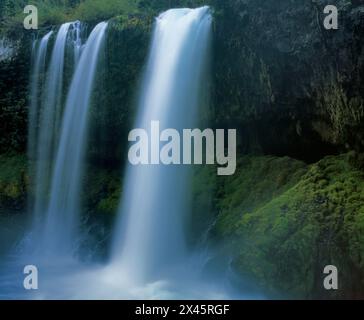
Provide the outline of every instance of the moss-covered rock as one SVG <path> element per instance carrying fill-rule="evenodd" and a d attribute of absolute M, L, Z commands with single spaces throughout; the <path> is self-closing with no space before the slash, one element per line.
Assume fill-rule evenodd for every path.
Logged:
<path fill-rule="evenodd" d="M 216 169 L 214 166 L 196 166 L 193 170 L 193 175 L 191 188 L 192 200 L 192 207 L 191 214 L 188 218 L 186 229 L 188 235 L 187 238 L 192 246 L 199 242 L 206 234 L 206 229 L 208 226 L 213 224 L 216 219 L 216 207 L 221 188 L 217 182 Z"/>
<path fill-rule="evenodd" d="M 26 197 L 29 184 L 29 179 L 27 173 L 27 162 L 26 157 L 22 154 L 14 154 L 8 155 L 3 153 L 0 157 L 0 212 L 5 211 L 20 210 L 25 208 Z"/>
<path fill-rule="evenodd" d="M 247 156 L 239 159 L 237 173 L 223 181 L 224 189 L 224 194 L 221 201 L 219 202 L 220 212 L 219 218 L 217 226 L 222 234 L 230 234 L 242 217 L 246 213 L 263 205 L 286 190 L 290 187 L 297 183 L 304 172 L 306 167 L 304 163 L 287 157 L 281 158 L 266 156 L 259 157 L 255 156 Z"/>
<path fill-rule="evenodd" d="M 106 215 L 114 215 L 116 214 L 120 198 L 121 190 L 121 177 L 119 173 L 115 171 L 93 167 L 89 167 L 87 176 L 85 177 L 84 184 L 85 185 L 84 189 L 83 198 L 88 212 Z"/>
<path fill-rule="evenodd" d="M 247 276 L 255 279 L 263 287 L 273 294 L 279 293 L 288 297 L 305 298 L 363 298 L 364 292 L 364 173 L 352 164 L 353 154 L 328 157 L 309 167 L 292 159 L 275 159 L 268 156 L 254 159 L 249 167 L 247 158 L 242 160 L 241 174 L 225 183 L 226 194 L 221 201 L 221 210 L 215 232 L 229 238 L 233 247 L 234 265 L 237 270 Z M 339 291 L 326 291 L 323 287 L 323 270 L 326 265 L 335 265 L 339 271 Z"/>
<path fill-rule="evenodd" d="M 152 25 L 152 21 L 148 16 L 134 15 L 128 17 L 120 16 L 116 17 L 109 22 L 105 46 L 107 48 L 100 58 L 99 68 L 93 93 L 93 101 L 90 111 L 90 127 L 88 141 L 88 156 L 93 163 L 100 167 L 119 168 L 126 159 L 128 142 L 128 135 L 134 123 L 137 106 L 136 99 L 143 68 L 146 62 Z"/>

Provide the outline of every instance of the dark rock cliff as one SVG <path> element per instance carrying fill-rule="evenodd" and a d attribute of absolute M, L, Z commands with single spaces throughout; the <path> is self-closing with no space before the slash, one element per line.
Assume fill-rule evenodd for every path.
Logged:
<path fill-rule="evenodd" d="M 239 127 L 243 151 L 261 151 L 266 154 L 287 155 L 310 162 L 320 159 L 323 155 L 337 153 L 347 149 L 363 150 L 364 84 L 363 80 L 364 70 L 364 6 L 361 1 L 337 0 L 333 1 L 271 0 L 229 0 L 216 2 L 214 62 L 215 90 L 214 102 L 218 125 Z M 339 11 L 339 30 L 326 30 L 323 25 L 324 17 L 323 10 L 326 4 L 335 4 Z"/>

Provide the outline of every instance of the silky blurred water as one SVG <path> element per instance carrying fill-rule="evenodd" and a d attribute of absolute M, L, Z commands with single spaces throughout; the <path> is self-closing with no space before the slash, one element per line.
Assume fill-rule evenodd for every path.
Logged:
<path fill-rule="evenodd" d="M 159 151 L 159 146 L 154 146 L 152 140 L 149 145 L 142 146 L 151 153 L 151 165 L 128 165 L 119 212 L 119 220 L 114 231 L 115 235 L 112 251 L 114 265 L 127 269 L 133 280 L 144 283 L 163 277 L 169 268 L 185 263 L 188 258 L 184 225 L 188 213 L 191 209 L 191 167 L 183 166 L 167 166 L 158 164 L 152 151 L 155 147 Z M 134 127 L 150 131 L 151 121 L 159 121 L 160 131 L 169 128 L 177 129 L 192 128 L 196 125 L 199 105 L 204 86 L 206 86 L 206 62 L 208 58 L 208 51 L 212 20 L 209 7 L 202 7 L 195 9 L 171 9 L 161 14 L 156 21 L 148 62 L 144 77 L 144 83 L 141 89 L 139 103 L 139 114 Z"/>
<path fill-rule="evenodd" d="M 218 272 L 211 271 L 215 263 L 210 251 L 202 246 L 191 251 L 186 244 L 186 219 L 191 209 L 191 168 L 159 165 L 143 166 L 128 166 L 119 208 L 119 217 L 112 234 L 111 259 L 80 259 L 79 245 L 80 217 L 80 179 L 83 169 L 83 157 L 87 140 L 87 113 L 100 50 L 104 40 L 107 23 L 103 22 L 95 27 L 82 50 L 79 41 L 76 41 L 75 60 L 77 66 L 66 101 L 50 187 L 50 199 L 42 217 L 39 237 L 28 237 L 26 228 L 15 230 L 16 223 L 10 224 L 10 233 L 17 234 L 12 243 L 0 256 L 0 299 L 261 299 L 261 294 L 254 294 L 243 286 L 237 285 L 228 261 L 223 261 Z M 212 18 L 208 6 L 195 9 L 172 9 L 161 14 L 156 21 L 149 57 L 140 94 L 138 113 L 135 128 L 149 129 L 151 121 L 159 121 L 160 129 L 173 128 L 177 130 L 196 126 L 203 93 L 207 84 L 208 53 Z M 35 265 L 38 269 L 39 290 L 24 290 L 23 281 L 26 276 L 23 272 L 25 265 Z M 57 35 L 52 61 L 62 55 L 64 43 L 70 24 L 64 24 Z M 51 71 L 50 100 L 56 99 L 53 93 L 58 92 L 60 83 L 56 83 L 63 66 L 54 65 L 54 76 Z M 34 239 L 38 239 L 39 249 L 36 253 L 25 250 Z M 90 255 L 94 257 L 99 254 L 95 252 Z"/>

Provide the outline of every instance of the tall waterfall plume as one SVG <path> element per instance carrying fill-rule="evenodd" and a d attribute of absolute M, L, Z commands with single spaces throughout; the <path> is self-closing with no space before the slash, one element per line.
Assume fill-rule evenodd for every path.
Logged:
<path fill-rule="evenodd" d="M 119 220 L 115 229 L 116 233 L 112 250 L 113 264 L 122 266 L 130 276 L 138 282 L 150 281 L 159 277 L 171 266 L 177 264 L 185 258 L 186 250 L 184 228 L 186 214 L 189 210 L 190 186 L 190 169 L 183 166 L 144 165 L 136 166 L 129 165 L 124 184 L 123 195 L 119 211 Z M 174 9 L 164 12 L 157 18 L 150 53 L 139 102 L 139 114 L 134 127 L 150 131 L 151 121 L 159 121 L 161 130 L 169 128 L 180 130 L 184 128 L 192 128 L 196 120 L 203 85 L 207 83 L 204 79 L 211 24 L 211 15 L 208 6 L 196 9 Z"/>

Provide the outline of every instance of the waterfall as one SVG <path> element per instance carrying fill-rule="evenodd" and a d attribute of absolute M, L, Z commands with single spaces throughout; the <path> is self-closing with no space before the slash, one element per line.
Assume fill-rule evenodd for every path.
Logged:
<path fill-rule="evenodd" d="M 109 236 L 109 218 L 90 214 L 96 220 L 82 224 L 82 191 L 88 192 L 84 184 L 90 126 L 90 109 L 95 95 L 104 89 L 95 87 L 103 51 L 108 23 L 102 22 L 96 25 L 84 44 L 82 25 L 79 21 L 65 23 L 55 32 L 51 31 L 33 43 L 33 49 L 28 151 L 34 173 L 34 203 L 31 203 L 35 218 L 30 233 L 10 254 L 10 258 L 0 262 L 0 297 L 28 299 L 156 299 L 195 298 L 220 299 L 226 297 L 224 275 L 205 269 L 203 250 L 189 250 L 185 229 L 191 210 L 193 166 L 158 164 L 159 155 L 155 151 L 168 144 L 174 137 L 160 137 L 162 130 L 170 128 L 178 130 L 197 128 L 209 81 L 207 76 L 212 17 L 208 6 L 195 9 L 172 9 L 161 14 L 156 19 L 147 63 L 140 92 L 134 126 L 150 132 L 148 147 L 151 165 L 126 166 L 121 197 L 111 245 L 111 261 L 100 262 L 105 256 L 97 254 L 97 262 L 79 258 L 84 252 L 78 246 L 92 247 L 93 243 L 103 248 Z M 104 175 L 104 168 L 99 168 L 95 176 L 100 175 L 100 191 L 96 190 L 95 201 L 89 201 L 94 192 L 89 192 L 86 199 L 96 210 L 102 207 L 101 202 L 113 197 L 114 181 L 111 170 Z M 25 290 L 24 284 L 31 279 L 24 266 L 37 268 L 39 272 L 39 289 Z M 119 70 L 112 53 L 105 55 L 107 64 L 101 75 Z M 114 102 L 115 86 L 107 87 L 113 75 L 105 86 L 112 98 L 102 96 L 102 101 Z M 81 241 L 83 231 L 96 234 L 85 242 Z M 151 125 L 157 121 L 160 130 L 154 130 Z M 96 184 L 90 174 L 91 185 Z M 209 268 L 215 269 L 214 260 Z M 32 284 L 36 274 L 32 274 Z"/>
<path fill-rule="evenodd" d="M 87 126 L 87 115 L 100 52 L 104 41 L 105 31 L 107 27 L 107 23 L 103 22 L 97 25 L 89 36 L 81 55 L 68 93 L 63 118 L 59 144 L 56 157 L 51 186 L 49 206 L 47 210 L 43 241 L 43 252 L 59 255 L 63 254 L 69 256 L 75 247 L 76 234 L 78 226 L 80 188 L 80 182 L 82 175 L 82 162 L 85 150 Z"/>
<path fill-rule="evenodd" d="M 35 191 L 34 211 L 37 225 L 41 222 L 43 213 L 46 209 L 49 184 L 54 156 L 55 151 L 58 143 L 59 119 L 61 115 L 62 103 L 62 99 L 65 51 L 66 49 L 67 35 L 72 23 L 65 23 L 59 29 L 52 52 L 44 87 L 44 91 L 38 123 L 37 124 L 39 128 L 38 133 L 36 147 L 37 148 L 36 155 Z M 30 126 L 37 126 L 31 123 Z"/>
<path fill-rule="evenodd" d="M 99 53 L 103 40 L 106 27 L 106 23 L 101 23 L 94 28 L 86 44 L 82 44 L 82 24 L 77 21 L 63 24 L 59 29 L 55 40 L 47 71 L 45 72 L 47 45 L 52 32 L 43 37 L 38 46 L 33 46 L 33 74 L 31 86 L 32 95 L 29 116 L 29 137 L 28 146 L 30 159 L 36 164 L 34 169 L 35 175 L 34 183 L 35 189 L 33 209 L 34 215 L 34 222 L 32 228 L 32 246 L 42 254 L 63 250 L 71 252 L 71 243 L 74 239 L 74 232 L 77 228 L 78 203 L 80 183 L 82 172 L 81 163 L 84 151 L 85 136 L 87 128 L 87 114 Z M 68 88 L 66 72 L 73 74 L 66 98 L 67 86 Z M 41 77 L 45 78 L 41 84 Z"/>
<path fill-rule="evenodd" d="M 49 40 L 54 31 L 50 31 L 39 41 L 35 41 L 33 45 L 33 63 L 31 85 L 31 91 L 30 106 L 29 115 L 28 138 L 28 155 L 29 159 L 33 162 L 36 158 L 36 140 L 38 129 L 38 119 L 40 111 L 40 105 L 41 101 L 40 94 L 44 88 L 44 77 L 45 71 L 46 55 L 48 47 Z"/>
<path fill-rule="evenodd" d="M 147 166 L 128 166 L 119 211 L 119 220 L 116 226 L 114 243 L 112 248 L 113 264 L 125 268 L 128 276 L 139 282 L 151 281 L 165 274 L 169 266 L 176 265 L 184 259 L 186 252 L 184 228 L 185 216 L 189 210 L 190 170 L 186 167 L 153 165 Z M 211 23 L 210 11 L 208 6 L 196 9 L 174 9 L 164 12 L 157 18 L 150 53 L 139 102 L 139 113 L 135 127 L 150 131 L 151 121 L 160 121 L 160 130 L 170 128 L 180 130 L 184 128 L 191 128 L 195 125 L 203 86 L 206 82 L 204 78 Z"/>
<path fill-rule="evenodd" d="M 82 51 L 82 34 L 81 36 L 82 30 L 82 26 L 81 22 L 77 21 L 74 23 L 74 27 L 72 31 L 71 32 L 71 37 L 73 44 L 74 50 L 74 64 L 77 65 L 80 56 Z"/>
<path fill-rule="evenodd" d="M 6 263 L 0 273 L 0 282 L 6 284 L 0 288 L 0 296 L 9 297 L 16 295 L 24 299 L 146 299 L 204 298 L 220 299 L 226 297 L 223 286 L 212 278 L 201 277 L 203 263 L 186 245 L 185 225 L 191 208 L 192 166 L 163 165 L 127 166 L 111 248 L 111 261 L 102 264 L 75 258 L 74 254 L 80 245 L 81 223 L 81 204 L 88 132 L 90 108 L 107 28 L 107 22 L 99 23 L 92 31 L 84 45 L 82 41 L 82 26 L 78 21 L 61 25 L 55 38 L 51 57 L 46 56 L 52 33 L 46 34 L 33 49 L 33 74 L 31 86 L 32 95 L 30 113 L 29 155 L 36 164 L 35 195 L 34 211 L 37 223 L 32 228 L 31 245 L 35 244 L 36 252 L 25 253 Z M 187 128 L 196 128 L 208 81 L 207 75 L 209 42 L 211 30 L 211 15 L 208 6 L 196 9 L 172 9 L 161 14 L 156 20 L 151 46 L 140 94 L 135 127 L 150 131 L 152 121 L 159 121 L 160 131 L 169 128 L 180 130 Z M 41 267 L 39 290 L 24 290 L 24 264 Z M 161 148 L 164 143 L 156 136 L 150 149 L 150 159 L 158 156 L 152 150 Z"/>

